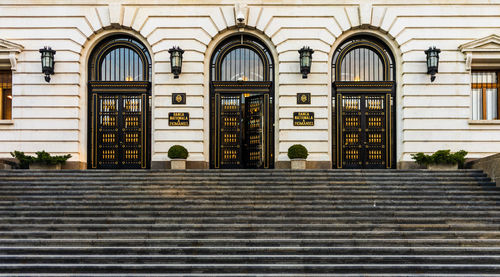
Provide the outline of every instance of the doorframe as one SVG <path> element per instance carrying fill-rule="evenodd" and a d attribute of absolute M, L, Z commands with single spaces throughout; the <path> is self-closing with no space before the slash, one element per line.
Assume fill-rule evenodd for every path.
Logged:
<path fill-rule="evenodd" d="M 274 168 L 275 160 L 275 115 L 275 103 L 274 86 L 272 81 L 254 82 L 242 82 L 238 81 L 234 82 L 230 81 L 212 81 L 210 86 L 209 115 L 209 132 L 210 142 L 209 167 L 212 169 L 217 169 L 215 162 L 215 156 L 217 152 L 215 121 L 217 117 L 215 113 L 216 109 L 215 108 L 216 103 L 215 94 L 218 93 L 227 93 L 240 94 L 256 92 L 269 95 L 268 123 L 269 122 L 268 128 L 269 130 L 268 139 L 269 143 L 268 144 L 269 149 L 267 155 L 269 160 L 269 164 L 267 168 Z"/>

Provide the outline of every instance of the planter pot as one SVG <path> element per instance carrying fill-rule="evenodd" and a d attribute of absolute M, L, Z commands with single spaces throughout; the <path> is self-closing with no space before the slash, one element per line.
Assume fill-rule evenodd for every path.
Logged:
<path fill-rule="evenodd" d="M 457 170 L 458 168 L 458 164 L 429 164 L 427 167 L 427 169 L 432 170 Z"/>
<path fill-rule="evenodd" d="M 185 170 L 186 168 L 186 159 L 172 159 L 171 162 L 171 169 L 174 170 Z"/>
<path fill-rule="evenodd" d="M 291 169 L 294 170 L 302 170 L 306 169 L 306 159 L 292 159 L 291 162 Z"/>
<path fill-rule="evenodd" d="M 61 164 L 50 165 L 41 163 L 33 163 L 29 165 L 29 169 L 32 170 L 61 170 Z"/>

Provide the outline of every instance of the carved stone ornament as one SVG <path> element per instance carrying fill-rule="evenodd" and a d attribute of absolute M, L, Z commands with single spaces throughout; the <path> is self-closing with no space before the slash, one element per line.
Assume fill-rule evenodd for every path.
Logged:
<path fill-rule="evenodd" d="M 5 40 L 0 39 L 0 63 L 5 64 L 3 63 L 10 64 L 10 66 L 12 71 L 16 71 L 17 67 L 17 55 L 22 51 L 24 47 L 21 45 Z"/>
<path fill-rule="evenodd" d="M 466 62 L 466 70 L 471 70 L 472 67 L 490 68 L 498 68 L 500 65 L 500 36 L 493 34 L 492 35 L 482 38 L 468 42 L 459 46 L 459 50 L 464 54 Z"/>

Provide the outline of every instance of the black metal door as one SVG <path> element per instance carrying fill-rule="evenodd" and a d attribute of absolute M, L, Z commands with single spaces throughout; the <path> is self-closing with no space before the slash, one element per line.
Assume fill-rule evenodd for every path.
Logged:
<path fill-rule="evenodd" d="M 264 95 L 245 97 L 245 132 L 244 155 L 245 153 L 244 161 L 247 168 L 263 168 L 265 158 L 264 156 L 265 152 L 263 148 L 265 144 L 265 140 L 264 131 L 265 127 L 264 116 Z"/>
<path fill-rule="evenodd" d="M 342 168 L 391 168 L 390 164 L 391 118 L 391 105 L 390 107 L 391 94 L 337 94 L 338 142 L 338 151 L 340 155 L 340 164 Z"/>
<path fill-rule="evenodd" d="M 92 93 L 91 128 L 91 160 L 92 168 L 113 169 L 134 169 L 147 168 L 148 162 L 147 155 L 148 121 L 148 95 L 144 93 L 138 94 L 129 93 L 125 94 L 103 93 Z"/>
<path fill-rule="evenodd" d="M 215 124 L 216 136 L 216 161 L 220 166 L 222 168 L 238 168 L 242 167 L 242 158 L 241 151 L 242 133 L 241 94 L 224 94 L 216 93 L 216 120 Z"/>

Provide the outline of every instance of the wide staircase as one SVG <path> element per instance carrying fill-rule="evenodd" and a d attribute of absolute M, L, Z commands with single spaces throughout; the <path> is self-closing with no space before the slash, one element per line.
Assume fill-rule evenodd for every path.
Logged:
<path fill-rule="evenodd" d="M 500 190 L 481 171 L 469 170 L 438 172 L 419 170 L 400 171 L 392 170 L 320 170 L 298 171 L 278 170 L 258 171 L 254 170 L 128 171 L 76 171 L 42 172 L 17 170 L 0 172 L 0 276 L 263 276 L 500 276 Z"/>

